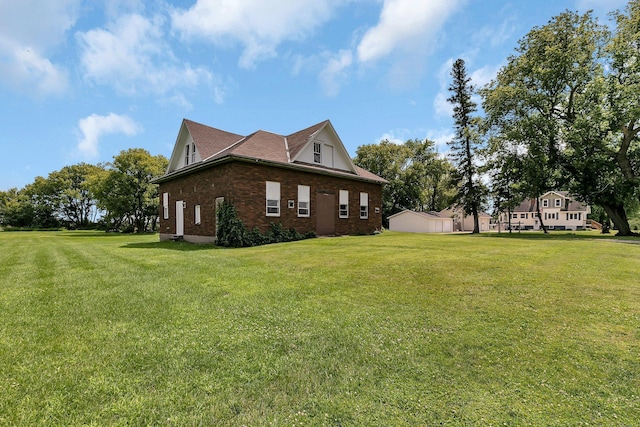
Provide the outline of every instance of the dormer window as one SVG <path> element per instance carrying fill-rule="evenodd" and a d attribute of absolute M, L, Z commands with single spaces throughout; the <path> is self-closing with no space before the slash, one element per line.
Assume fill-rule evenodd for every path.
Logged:
<path fill-rule="evenodd" d="M 195 143 L 192 143 L 191 156 L 191 163 L 195 163 L 196 161 L 196 152 Z"/>
<path fill-rule="evenodd" d="M 185 147 L 185 153 L 184 164 L 185 166 L 189 165 L 190 155 L 190 151 L 191 145 L 189 144 L 188 143 Z"/>
<path fill-rule="evenodd" d="M 322 164 L 322 144 L 320 143 L 315 143 L 314 141 L 314 163 Z"/>
<path fill-rule="evenodd" d="M 561 199 L 555 199 L 555 203 L 554 201 L 555 207 L 561 207 Z"/>

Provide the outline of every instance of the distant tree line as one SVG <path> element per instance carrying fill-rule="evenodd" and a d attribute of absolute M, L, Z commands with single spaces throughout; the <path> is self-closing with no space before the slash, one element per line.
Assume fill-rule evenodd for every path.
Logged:
<path fill-rule="evenodd" d="M 439 211 L 446 208 L 453 202 L 456 192 L 453 165 L 445 158 L 439 155 L 436 151 L 434 142 L 427 139 L 423 140 L 414 139 L 406 141 L 403 145 L 384 140 L 377 144 L 364 145 L 359 147 L 353 160 L 355 164 L 387 180 L 388 184 L 383 185 L 383 198 L 382 214 L 386 226 L 388 226 L 388 217 L 405 209 L 412 209 L 422 211 Z"/>
<path fill-rule="evenodd" d="M 94 165 L 83 163 L 63 167 L 61 170 L 52 172 L 46 177 L 36 177 L 34 182 L 21 189 L 13 188 L 6 191 L 0 191 L 0 225 L 5 228 L 103 228 L 109 230 L 136 232 L 155 231 L 159 209 L 157 186 L 150 183 L 151 179 L 164 173 L 168 164 L 167 160 L 163 155 L 153 156 L 143 149 L 135 148 L 120 152 L 112 162 Z"/>

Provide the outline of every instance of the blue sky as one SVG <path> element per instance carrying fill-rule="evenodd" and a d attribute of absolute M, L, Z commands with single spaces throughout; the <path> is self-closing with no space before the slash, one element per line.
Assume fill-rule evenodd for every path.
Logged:
<path fill-rule="evenodd" d="M 415 138 L 432 138 L 443 152 L 452 133 L 451 107 L 446 103 L 452 61 L 464 58 L 473 83 L 480 86 L 490 81 L 527 31 L 567 9 L 583 12 L 592 8 L 602 22 L 608 22 L 607 12 L 625 7 L 625 0 L 185 0 L 161 1 L 107 0 L 0 0 L 0 190 L 23 186 L 62 167 L 81 162 L 95 163 L 110 161 L 122 150 L 138 147 L 169 157 L 183 117 L 237 134 L 248 134 L 260 129 L 286 135 L 329 118 L 352 157 L 359 145 L 376 143 L 385 138 L 400 142 Z"/>

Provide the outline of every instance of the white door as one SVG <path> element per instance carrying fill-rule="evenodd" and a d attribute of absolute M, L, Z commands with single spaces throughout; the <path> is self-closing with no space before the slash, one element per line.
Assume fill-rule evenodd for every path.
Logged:
<path fill-rule="evenodd" d="M 176 201 L 176 216 L 175 214 L 176 220 L 176 236 L 183 236 L 184 234 L 184 214 L 183 201 Z"/>

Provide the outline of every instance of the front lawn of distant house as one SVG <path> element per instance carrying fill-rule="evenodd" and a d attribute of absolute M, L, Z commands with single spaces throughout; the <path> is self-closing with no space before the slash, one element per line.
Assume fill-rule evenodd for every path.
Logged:
<path fill-rule="evenodd" d="M 303 425 L 334 426 L 408 425 L 633 425 L 640 417 L 640 246 L 584 232 L 578 234 L 424 235 L 392 233 L 371 236 L 318 239 L 243 249 L 227 249 L 181 242 L 158 242 L 158 235 L 127 235 L 81 232 L 0 232 L 0 425 Z"/>

